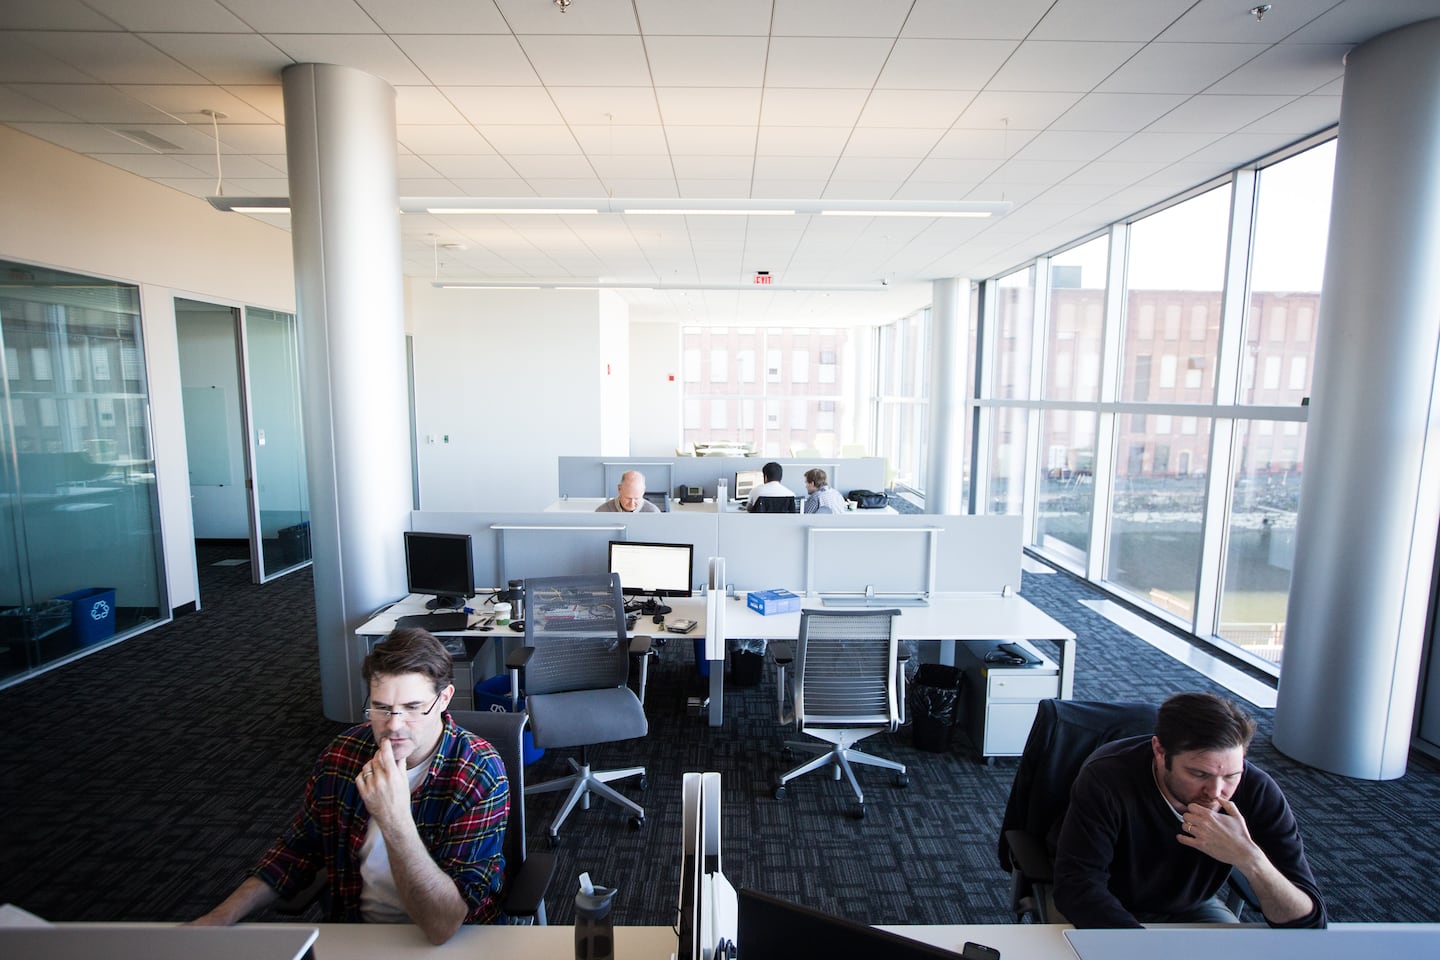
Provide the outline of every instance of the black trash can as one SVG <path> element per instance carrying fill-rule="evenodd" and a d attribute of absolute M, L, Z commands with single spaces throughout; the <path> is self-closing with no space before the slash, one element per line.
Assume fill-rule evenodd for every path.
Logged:
<path fill-rule="evenodd" d="M 964 671 L 956 667 L 929 663 L 920 665 L 911 690 L 911 713 L 914 744 L 919 749 L 932 752 L 943 752 L 949 749 L 958 713 L 961 679 Z"/>
<path fill-rule="evenodd" d="M 761 682 L 765 658 L 766 642 L 762 639 L 743 638 L 730 641 L 730 680 L 733 685 L 743 687 L 753 687 Z"/>

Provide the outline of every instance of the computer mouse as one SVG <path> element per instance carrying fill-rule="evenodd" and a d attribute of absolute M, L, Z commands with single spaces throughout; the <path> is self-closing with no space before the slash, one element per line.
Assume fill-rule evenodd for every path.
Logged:
<path fill-rule="evenodd" d="M 513 631 L 519 633 L 523 633 L 525 629 L 525 624 L 523 620 L 512 620 L 509 625 L 509 628 Z"/>
<path fill-rule="evenodd" d="M 653 623 L 660 624 L 664 622 L 664 615 L 658 613 L 651 617 Z"/>

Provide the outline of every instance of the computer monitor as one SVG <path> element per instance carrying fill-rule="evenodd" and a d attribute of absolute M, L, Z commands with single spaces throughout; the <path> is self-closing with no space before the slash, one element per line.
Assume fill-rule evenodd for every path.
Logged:
<path fill-rule="evenodd" d="M 753 488 L 764 483 L 763 471 L 757 470 L 749 470 L 745 471 L 737 471 L 733 488 L 733 495 L 736 500 L 747 500 Z"/>
<path fill-rule="evenodd" d="M 407 576 L 407 588 L 410 593 L 435 595 L 426 605 L 428 609 L 454 608 L 463 607 L 465 599 L 475 595 L 475 582 L 470 534 L 427 533 L 407 531 L 404 535 Z"/>
<path fill-rule="evenodd" d="M 883 957 L 888 960 L 956 960 L 955 952 L 875 928 L 866 924 L 831 915 L 742 887 L 738 892 L 738 913 L 735 943 L 740 960 L 827 960 L 839 956 Z"/>
<path fill-rule="evenodd" d="M 654 597 L 689 597 L 692 593 L 692 574 L 693 544 L 657 543 L 611 540 L 609 544 L 609 571 L 619 575 L 623 593 L 629 596 L 646 595 Z"/>

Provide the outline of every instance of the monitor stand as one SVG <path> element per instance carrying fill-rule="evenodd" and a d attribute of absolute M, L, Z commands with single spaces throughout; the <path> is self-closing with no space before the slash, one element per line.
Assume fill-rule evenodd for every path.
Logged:
<path fill-rule="evenodd" d="M 437 595 L 425 603 L 426 610 L 449 609 L 461 609 L 464 605 L 464 598 L 459 596 Z"/>

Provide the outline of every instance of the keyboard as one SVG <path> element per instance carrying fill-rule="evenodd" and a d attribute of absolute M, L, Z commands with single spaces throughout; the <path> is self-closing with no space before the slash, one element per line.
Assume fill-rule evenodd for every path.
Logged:
<path fill-rule="evenodd" d="M 409 628 L 416 627 L 424 629 L 432 633 L 462 631 L 468 629 L 469 615 L 461 611 L 454 612 L 422 614 L 402 616 L 396 619 L 396 628 Z"/>

